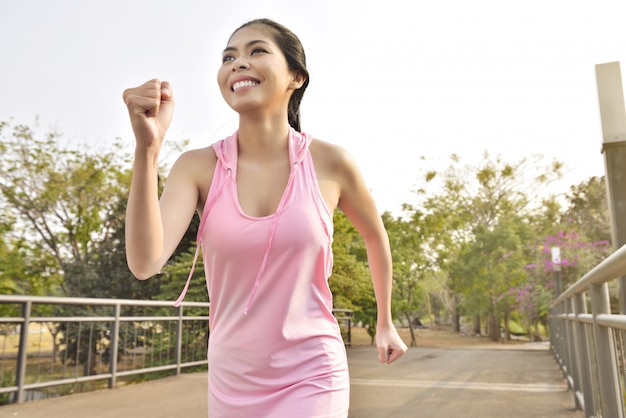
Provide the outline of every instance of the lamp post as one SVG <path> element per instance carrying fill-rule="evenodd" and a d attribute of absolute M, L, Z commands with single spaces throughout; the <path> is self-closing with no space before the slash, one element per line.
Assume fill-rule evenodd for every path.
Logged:
<path fill-rule="evenodd" d="M 626 116 L 620 66 L 619 61 L 596 65 L 596 76 L 603 138 L 602 151 L 604 155 L 608 204 L 611 221 L 612 242 L 613 248 L 617 250 L 626 244 Z M 626 277 L 621 277 L 620 282 L 620 310 L 622 314 L 626 313 L 626 306 L 623 306 L 626 299 Z"/>

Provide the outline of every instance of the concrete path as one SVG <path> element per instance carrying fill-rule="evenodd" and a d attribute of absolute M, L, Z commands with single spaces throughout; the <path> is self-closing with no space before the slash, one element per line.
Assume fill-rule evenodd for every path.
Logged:
<path fill-rule="evenodd" d="M 528 345 L 524 347 L 496 349 L 447 349 L 421 348 L 410 350 L 406 359 L 386 368 L 373 362 L 365 353 L 353 353 L 350 359 L 352 397 L 350 418 L 413 418 L 417 417 L 466 418 L 526 418 L 530 417 L 581 418 L 585 415 L 575 409 L 573 392 L 569 391 L 555 360 L 546 345 Z"/>
<path fill-rule="evenodd" d="M 583 418 L 583 413 L 574 409 L 574 395 L 569 391 L 552 355 L 545 344 L 530 344 L 522 346 L 503 346 L 499 348 L 446 349 L 432 348 L 412 348 L 397 364 L 385 365 L 378 363 L 375 349 L 370 347 L 355 347 L 348 350 L 352 385 L 350 418 L 482 417 L 509 418 L 547 417 L 554 418 Z M 207 388 L 206 373 L 184 375 L 118 388 L 17 405 L 0 406 L 0 417 L 44 418 L 206 418 L 206 396 Z"/>

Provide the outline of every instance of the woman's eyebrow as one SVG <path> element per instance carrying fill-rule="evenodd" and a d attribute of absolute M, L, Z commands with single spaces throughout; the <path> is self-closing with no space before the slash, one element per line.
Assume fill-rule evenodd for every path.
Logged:
<path fill-rule="evenodd" d="M 259 43 L 268 44 L 269 46 L 269 42 L 262 40 L 251 40 L 253 41 L 249 41 L 245 46 L 247 48 L 249 48 L 255 44 Z M 233 47 L 234 46 L 229 46 L 224 49 L 223 53 L 225 53 L 229 51 L 237 51 L 237 48 Z"/>

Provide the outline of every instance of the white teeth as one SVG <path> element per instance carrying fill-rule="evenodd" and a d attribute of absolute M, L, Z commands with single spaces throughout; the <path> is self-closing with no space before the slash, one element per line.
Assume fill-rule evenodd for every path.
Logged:
<path fill-rule="evenodd" d="M 239 89 L 243 87 L 250 87 L 257 86 L 259 83 L 255 81 L 249 80 L 243 80 L 245 81 L 240 81 L 233 84 L 233 88 L 232 86 L 233 91 L 237 91 Z"/>

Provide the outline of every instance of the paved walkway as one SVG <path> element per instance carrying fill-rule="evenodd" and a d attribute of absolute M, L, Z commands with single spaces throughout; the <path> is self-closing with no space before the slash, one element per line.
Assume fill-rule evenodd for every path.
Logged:
<path fill-rule="evenodd" d="M 583 413 L 574 409 L 574 396 L 567 386 L 547 345 L 528 344 L 523 346 L 503 346 L 499 348 L 448 349 L 426 348 L 413 348 L 396 364 L 384 365 L 378 363 L 375 349 L 370 347 L 356 347 L 348 350 L 351 378 L 351 418 L 479 417 L 510 418 L 546 417 L 555 418 L 583 418 Z M 184 375 L 118 388 L 17 405 L 0 406 L 0 417 L 44 418 L 206 418 L 206 373 Z"/>

